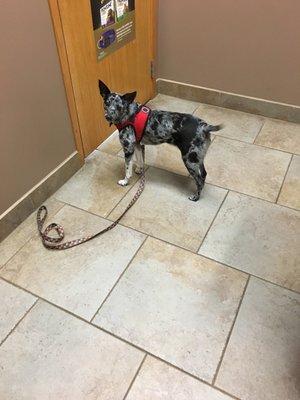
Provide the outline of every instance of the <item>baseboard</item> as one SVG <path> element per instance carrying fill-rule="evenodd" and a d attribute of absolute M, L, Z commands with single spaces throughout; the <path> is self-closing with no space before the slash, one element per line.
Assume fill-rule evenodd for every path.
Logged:
<path fill-rule="evenodd" d="M 276 102 L 268 100 L 244 96 L 232 93 L 212 89 L 164 79 L 157 79 L 157 91 L 160 93 L 189 100 L 213 105 L 217 106 L 260 115 L 271 118 L 275 118 L 296 123 L 300 123 L 300 106 Z"/>
<path fill-rule="evenodd" d="M 0 242 L 3 240 L 39 206 L 57 190 L 81 168 L 82 162 L 77 151 L 73 153 L 57 167 L 52 171 L 41 181 L 31 189 L 7 210 L 0 216 Z"/>

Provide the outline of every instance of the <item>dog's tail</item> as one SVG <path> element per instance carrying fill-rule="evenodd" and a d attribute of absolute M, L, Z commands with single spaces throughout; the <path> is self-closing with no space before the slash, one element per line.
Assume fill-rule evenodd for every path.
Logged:
<path fill-rule="evenodd" d="M 223 124 L 217 125 L 211 125 L 207 124 L 203 129 L 205 133 L 209 133 L 211 132 L 218 131 L 224 128 L 224 125 Z"/>

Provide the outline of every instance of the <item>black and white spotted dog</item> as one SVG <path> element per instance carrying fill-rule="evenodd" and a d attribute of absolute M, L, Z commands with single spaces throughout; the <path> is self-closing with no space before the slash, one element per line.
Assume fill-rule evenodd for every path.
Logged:
<path fill-rule="evenodd" d="M 144 151 L 145 145 L 155 145 L 163 143 L 168 143 L 177 146 L 181 152 L 183 162 L 190 174 L 196 182 L 197 190 L 196 194 L 189 197 L 190 200 L 195 201 L 199 200 L 201 192 L 203 188 L 207 174 L 204 165 L 204 158 L 211 141 L 211 137 L 210 132 L 220 130 L 222 126 L 215 126 L 207 124 L 206 122 L 192 115 L 183 113 L 152 110 L 150 114 L 140 143 L 137 142 L 134 130 L 132 126 L 126 126 L 119 131 L 119 138 L 124 151 L 125 159 L 125 178 L 117 182 L 123 186 L 127 185 L 132 175 L 133 154 L 136 153 L 137 166 L 136 173 L 141 173 L 144 167 Z M 140 109 L 141 105 L 134 101 L 137 92 L 128 93 L 123 95 L 112 93 L 104 83 L 99 80 L 99 89 L 104 102 L 104 110 L 106 119 L 110 124 L 121 125 L 125 122 L 133 119 Z"/>

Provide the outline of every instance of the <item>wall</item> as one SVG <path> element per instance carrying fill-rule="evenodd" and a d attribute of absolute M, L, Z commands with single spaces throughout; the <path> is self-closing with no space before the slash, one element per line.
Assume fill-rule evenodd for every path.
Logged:
<path fill-rule="evenodd" d="M 30 0 L 26 1 L 14 0 L 2 0 L 0 18 L 0 49 L 1 53 L 0 74 L 1 78 L 0 97 L 0 186 L 0 214 L 2 213 L 71 154 L 75 148 L 56 46 L 47 0 Z"/>
<path fill-rule="evenodd" d="M 165 0 L 159 0 L 158 53 L 158 77 L 215 89 L 291 104 L 300 105 L 300 0 L 187 0 L 183 1 Z"/>

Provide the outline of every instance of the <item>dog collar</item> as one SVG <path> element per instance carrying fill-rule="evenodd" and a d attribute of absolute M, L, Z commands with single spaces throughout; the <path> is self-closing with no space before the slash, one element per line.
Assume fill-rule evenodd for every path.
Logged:
<path fill-rule="evenodd" d="M 146 106 L 141 106 L 139 111 L 135 114 L 132 120 L 128 120 L 119 124 L 116 124 L 117 129 L 120 131 L 126 127 L 128 126 L 132 126 L 134 130 L 137 143 L 139 143 L 142 139 L 147 122 L 151 112 L 150 108 Z"/>

